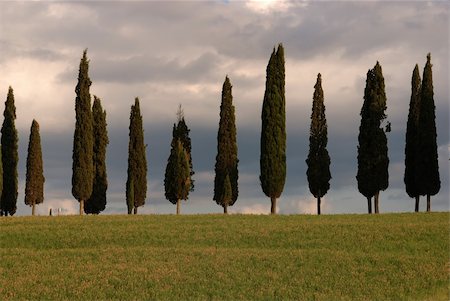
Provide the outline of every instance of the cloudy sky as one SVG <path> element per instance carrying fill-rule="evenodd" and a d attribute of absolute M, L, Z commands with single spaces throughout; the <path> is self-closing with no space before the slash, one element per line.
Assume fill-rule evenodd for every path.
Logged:
<path fill-rule="evenodd" d="M 0 98 L 5 100 L 9 86 L 13 86 L 17 110 L 16 126 L 19 132 L 19 184 L 18 215 L 28 215 L 32 211 L 23 204 L 26 152 L 32 118 L 40 122 L 45 174 L 45 202 L 36 209 L 39 214 L 47 214 L 49 208 L 62 208 L 65 214 L 77 213 L 78 203 L 71 195 L 72 141 L 75 121 L 74 104 L 79 62 L 85 47 L 90 60 L 91 94 L 100 97 L 106 110 L 110 142 L 107 155 L 109 186 L 106 213 L 126 213 L 125 190 L 127 159 L 129 112 L 136 96 L 140 96 L 148 154 L 148 197 L 141 213 L 173 213 L 176 207 L 164 199 L 163 176 L 170 148 L 172 125 L 175 121 L 178 104 L 183 106 L 187 123 L 191 130 L 196 189 L 182 206 L 182 213 L 219 213 L 223 210 L 212 201 L 215 157 L 221 89 L 226 74 L 232 82 L 238 132 L 239 164 L 239 199 L 229 212 L 238 213 L 268 213 L 271 201 L 261 192 L 259 181 L 259 159 L 260 117 L 265 81 L 265 70 L 273 47 L 282 42 L 285 48 L 286 70 L 287 158 L 288 172 L 284 192 L 279 201 L 279 211 L 286 214 L 315 213 L 315 201 L 308 189 L 305 160 L 308 152 L 308 140 L 313 88 L 318 72 L 322 74 L 327 118 L 332 172 L 331 188 L 323 201 L 322 213 L 366 213 L 367 201 L 357 190 L 356 177 L 357 139 L 366 73 L 379 60 L 382 66 L 386 85 L 388 118 L 392 125 L 392 132 L 388 134 L 390 163 L 390 187 L 381 193 L 380 208 L 382 212 L 413 211 L 414 201 L 406 195 L 403 182 L 405 129 L 410 96 L 411 75 L 416 62 L 422 71 L 429 51 L 432 55 L 441 179 L 441 192 L 432 198 L 432 210 L 449 210 L 449 6 L 446 1 L 382 2 L 218 1 L 101 1 L 64 2 L 50 1 L 0 2 Z M 422 200 L 421 211 L 426 203 Z"/>

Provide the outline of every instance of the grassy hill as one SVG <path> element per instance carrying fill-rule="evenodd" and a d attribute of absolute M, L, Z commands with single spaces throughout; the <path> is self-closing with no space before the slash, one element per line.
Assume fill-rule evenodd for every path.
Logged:
<path fill-rule="evenodd" d="M 413 214 L 303 216 L 200 215 L 196 216 L 103 216 L 27 217 L 0 218 L 0 299 L 77 299 L 81 300 L 102 299 L 232 299 L 361 300 L 449 300 L 449 213 Z"/>

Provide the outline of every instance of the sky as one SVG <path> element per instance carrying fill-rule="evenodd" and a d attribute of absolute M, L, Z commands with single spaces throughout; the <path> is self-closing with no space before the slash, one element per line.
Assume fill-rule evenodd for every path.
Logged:
<path fill-rule="evenodd" d="M 138 210 L 145 215 L 175 213 L 175 206 L 164 198 L 164 173 L 170 150 L 171 133 L 179 103 L 183 106 L 186 122 L 191 131 L 195 189 L 182 205 L 181 212 L 187 214 L 221 213 L 223 209 L 212 200 L 221 89 L 226 75 L 230 77 L 236 114 L 239 167 L 239 198 L 229 213 L 266 214 L 270 212 L 270 200 L 262 192 L 259 181 L 260 118 L 265 86 L 265 72 L 272 49 L 282 42 L 285 49 L 286 87 L 287 175 L 284 191 L 278 202 L 278 211 L 282 214 L 316 214 L 316 201 L 309 191 L 306 175 L 309 131 L 313 92 L 318 72 L 322 75 L 328 130 L 328 149 L 331 159 L 331 188 L 322 200 L 322 214 L 367 213 L 367 200 L 357 191 L 357 140 L 366 74 L 379 61 L 382 67 L 386 86 L 388 119 L 392 124 L 392 132 L 388 133 L 389 159 L 389 188 L 380 193 L 380 212 L 412 212 L 415 201 L 407 196 L 403 182 L 405 135 L 411 89 L 412 70 L 417 63 L 422 73 L 429 51 L 432 58 L 441 190 L 432 200 L 432 211 L 449 211 L 449 5 L 447 1 L 355 1 L 227 1 L 79 1 L 69 2 L 47 1 L 0 1 L 0 99 L 6 100 L 9 85 L 13 87 L 17 112 L 16 126 L 19 134 L 19 190 L 17 215 L 30 215 L 32 210 L 24 204 L 26 153 L 32 119 L 40 123 L 45 179 L 45 201 L 37 207 L 37 214 L 46 215 L 50 208 L 61 208 L 61 214 L 77 214 L 79 204 L 71 194 L 72 143 L 75 121 L 75 89 L 82 52 L 87 48 L 90 62 L 91 94 L 100 97 L 107 116 L 109 143 L 107 154 L 108 189 L 106 210 L 102 214 L 126 214 L 125 191 L 127 161 L 129 114 L 135 97 L 140 97 L 147 148 L 148 174 L 148 192 L 145 206 Z M 420 209 L 424 211 L 426 200 L 422 197 Z"/>

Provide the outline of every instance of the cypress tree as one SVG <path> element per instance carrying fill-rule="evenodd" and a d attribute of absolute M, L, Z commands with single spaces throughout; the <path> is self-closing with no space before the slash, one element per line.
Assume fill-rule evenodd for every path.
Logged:
<path fill-rule="evenodd" d="M 359 130 L 358 143 L 358 170 L 357 174 L 358 190 L 368 199 L 368 212 L 372 214 L 371 198 L 375 197 L 375 213 L 379 213 L 378 199 L 380 190 L 385 190 L 388 186 L 388 169 L 389 161 L 388 157 L 387 138 L 384 130 L 381 126 L 381 122 L 386 118 L 385 112 L 386 108 L 386 99 L 384 79 L 382 73 L 382 69 L 378 61 L 374 68 L 368 71 L 364 96 L 364 102 L 361 111 L 361 122 Z"/>
<path fill-rule="evenodd" d="M 188 195 L 191 188 L 190 177 L 189 155 L 188 154 L 179 138 L 175 137 L 172 146 L 166 169 L 164 182 L 165 188 L 165 196 L 170 202 L 177 205 L 176 213 L 180 215 L 180 200 L 188 200 Z"/>
<path fill-rule="evenodd" d="M 26 165 L 27 168 L 26 173 L 25 202 L 25 204 L 32 207 L 32 215 L 35 216 L 35 205 L 44 202 L 44 185 L 45 179 L 43 173 L 43 166 L 42 153 L 39 130 L 39 125 L 37 121 L 33 120 L 31 128 L 28 149 L 28 153 Z"/>
<path fill-rule="evenodd" d="M 280 196 L 284 188 L 286 173 L 286 140 L 285 117 L 285 83 L 284 50 L 282 44 L 279 44 L 277 51 L 274 49 L 269 61 L 266 71 L 266 85 L 261 117 L 262 121 L 261 140 L 260 171 L 260 178 L 262 190 L 271 200 L 271 214 L 276 214 L 276 201 Z"/>
<path fill-rule="evenodd" d="M 321 82 L 321 75 L 319 72 L 314 89 L 313 102 L 311 120 L 309 142 L 310 142 L 308 158 L 307 158 L 306 162 L 308 166 L 307 175 L 310 191 L 317 200 L 318 215 L 321 215 L 321 198 L 326 194 L 330 187 L 329 182 L 331 178 L 330 168 L 330 157 L 327 150 L 327 125 L 325 113 L 324 97 Z"/>
<path fill-rule="evenodd" d="M 129 135 L 128 167 L 127 173 L 126 192 L 126 198 L 128 209 L 128 214 L 131 214 L 134 208 L 134 214 L 137 214 L 137 209 L 145 204 L 145 200 L 147 191 L 147 171 L 146 150 L 146 146 L 144 143 L 144 136 L 142 116 L 140 111 L 139 98 L 135 98 L 135 103 L 131 108 L 130 118 Z"/>
<path fill-rule="evenodd" d="M 93 153 L 93 121 L 92 117 L 90 89 L 91 81 L 88 74 L 89 66 L 89 62 L 87 58 L 87 50 L 84 50 L 79 69 L 78 83 L 75 90 L 76 94 L 75 104 L 76 118 L 73 147 L 72 186 L 72 194 L 80 202 L 80 216 L 84 211 L 84 202 L 89 199 L 92 193 L 94 176 Z"/>
<path fill-rule="evenodd" d="M 106 167 L 106 149 L 109 142 L 108 138 L 106 118 L 106 112 L 103 110 L 100 99 L 95 96 L 92 110 L 93 118 L 93 123 L 94 143 L 93 152 L 94 174 L 93 190 L 91 195 L 84 207 L 85 213 L 98 214 L 106 208 L 106 193 L 108 185 Z"/>
<path fill-rule="evenodd" d="M 220 109 L 220 117 L 219 128 L 217 138 L 217 152 L 215 168 L 214 191 L 214 199 L 218 205 L 221 205 L 224 209 L 224 213 L 227 213 L 228 206 L 232 206 L 236 201 L 238 196 L 238 166 L 237 147 L 236 136 L 235 113 L 235 109 L 232 103 L 232 86 L 228 77 L 227 76 L 223 85 L 222 92 L 222 97 Z M 231 188 L 231 195 L 229 196 L 224 190 L 228 188 L 225 186 L 229 184 Z"/>
<path fill-rule="evenodd" d="M 18 178 L 17 167 L 19 158 L 18 157 L 18 134 L 15 126 L 16 112 L 13 90 L 10 86 L 5 104 L 4 119 L 1 131 L 1 147 L 3 171 L 3 187 L 1 199 L 1 208 L 4 215 L 14 215 L 17 208 L 18 184 Z"/>
<path fill-rule="evenodd" d="M 194 183 L 193 176 L 195 173 L 193 169 L 192 157 L 191 152 L 192 151 L 191 140 L 189 136 L 190 130 L 185 122 L 184 113 L 180 104 L 177 113 L 177 123 L 173 136 L 179 138 L 183 146 L 183 147 L 187 153 L 189 158 L 190 174 L 190 191 L 194 191 L 195 186 Z"/>
<path fill-rule="evenodd" d="M 424 69 L 421 93 L 420 111 L 418 125 L 418 140 L 416 160 L 416 169 L 417 167 L 416 179 L 419 195 L 427 195 L 427 212 L 431 211 L 431 196 L 438 193 L 440 189 L 440 180 L 437 147 L 437 136 L 435 120 L 435 110 L 433 86 L 432 72 L 431 55 L 427 54 L 427 62 Z"/>
<path fill-rule="evenodd" d="M 172 203 L 177 205 L 177 214 L 180 214 L 180 200 L 187 200 L 190 191 L 193 191 L 194 187 L 192 177 L 194 173 L 192 166 L 192 157 L 190 153 L 191 147 L 191 141 L 189 137 L 189 133 L 190 131 L 186 124 L 183 112 L 180 105 L 177 114 L 177 124 L 173 125 L 171 148 L 171 150 L 166 168 L 164 182 L 166 199 Z M 187 167 L 187 177 L 186 174 L 186 165 Z M 186 155 L 186 163 L 184 157 Z"/>
<path fill-rule="evenodd" d="M 412 88 L 409 106 L 409 111 L 407 123 L 405 153 L 405 166 L 404 181 L 407 193 L 411 198 L 415 198 L 415 212 L 419 212 L 419 201 L 420 195 L 418 189 L 418 184 L 416 183 L 417 173 L 416 165 L 417 145 L 419 120 L 421 97 L 421 80 L 417 63 L 413 72 L 411 83 Z"/>
<path fill-rule="evenodd" d="M 3 216 L 4 214 L 1 198 L 2 197 L 3 185 L 3 168 L 1 152 L 1 144 L 0 146 L 0 216 Z"/>

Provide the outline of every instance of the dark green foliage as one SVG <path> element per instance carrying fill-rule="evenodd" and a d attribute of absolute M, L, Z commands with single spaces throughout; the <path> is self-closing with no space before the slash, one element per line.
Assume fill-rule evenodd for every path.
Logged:
<path fill-rule="evenodd" d="M 106 111 L 103 110 L 100 99 L 95 96 L 92 110 L 93 118 L 94 146 L 93 150 L 94 174 L 93 190 L 91 195 L 84 208 L 85 213 L 98 214 L 106 208 L 106 193 L 108 185 L 106 167 L 106 149 L 109 142 L 108 138 L 106 118 Z"/>
<path fill-rule="evenodd" d="M 175 150 L 176 156 L 175 164 L 177 172 L 177 179 L 176 181 L 178 189 L 176 196 L 180 199 L 187 200 L 189 192 L 191 188 L 189 156 L 183 145 L 180 140 L 177 141 Z"/>
<path fill-rule="evenodd" d="M 310 191 L 318 201 L 326 194 L 330 187 L 329 182 L 331 178 L 330 167 L 330 157 L 327 150 L 327 125 L 325 113 L 324 97 L 321 82 L 321 75 L 319 72 L 314 89 L 310 131 L 309 143 L 310 141 L 309 152 L 306 162 L 308 166 L 307 175 Z M 318 206 L 318 212 L 320 215 L 320 203 Z"/>
<path fill-rule="evenodd" d="M 128 162 L 126 189 L 126 196 L 129 215 L 134 210 L 135 215 L 137 212 L 137 208 L 145 204 L 147 189 L 147 171 L 146 150 L 146 146 L 144 143 L 144 134 L 142 117 L 140 111 L 139 99 L 135 98 L 135 103 L 131 108 L 130 118 L 129 135 Z"/>
<path fill-rule="evenodd" d="M 128 184 L 128 181 L 127 183 L 126 198 L 128 214 L 132 214 L 134 206 L 134 181 L 131 177 L 131 179 Z"/>
<path fill-rule="evenodd" d="M 262 120 L 261 143 L 260 168 L 260 178 L 262 190 L 267 196 L 271 198 L 272 206 L 271 213 L 276 213 L 276 198 L 280 197 L 284 187 L 286 175 L 286 140 L 285 117 L 285 84 L 284 49 L 280 43 L 276 52 L 274 48 L 266 70 L 266 85 L 261 118 Z"/>
<path fill-rule="evenodd" d="M 83 214 L 84 201 L 88 199 L 91 195 L 93 186 L 94 171 L 93 158 L 93 121 L 91 109 L 91 102 L 90 89 L 91 81 L 88 74 L 89 64 L 87 57 L 87 50 L 85 50 L 81 60 L 79 70 L 78 83 L 75 90 L 76 94 L 75 104 L 76 118 L 73 147 L 73 156 L 72 194 L 80 203 L 80 214 Z"/>
<path fill-rule="evenodd" d="M 178 111 L 177 112 L 177 123 L 176 128 L 174 125 L 173 132 L 173 137 L 176 138 L 180 139 L 183 145 L 183 147 L 186 151 L 189 157 L 190 175 L 190 182 L 191 184 L 190 191 L 194 191 L 194 181 L 192 178 L 195 173 L 193 169 L 192 157 L 191 152 L 192 147 L 191 144 L 191 140 L 189 136 L 190 130 L 187 125 L 184 118 L 184 114 L 180 104 Z"/>
<path fill-rule="evenodd" d="M 16 112 L 13 90 L 10 86 L 5 104 L 4 119 L 1 131 L 1 147 L 3 170 L 3 188 L 1 198 L 1 210 L 4 215 L 14 215 L 17 209 L 18 183 L 18 178 L 17 167 L 19 158 L 18 157 L 18 134 L 15 126 Z"/>
<path fill-rule="evenodd" d="M 376 197 L 375 204 L 375 210 L 377 213 L 377 197 L 380 190 L 385 190 L 388 186 L 388 169 L 389 161 L 388 156 L 387 139 L 384 131 L 381 127 L 381 123 L 386 117 L 385 113 L 386 107 L 386 99 L 384 79 L 382 73 L 382 69 L 378 61 L 374 68 L 368 71 L 367 75 L 366 86 L 364 93 L 364 101 L 361 112 L 361 122 L 359 130 L 358 143 L 358 166 L 357 179 L 359 192 L 365 196 L 370 204 L 370 199 L 374 196 Z M 371 207 L 368 212 L 371 213 Z"/>
<path fill-rule="evenodd" d="M 237 147 L 236 136 L 235 113 L 235 108 L 232 102 L 232 86 L 228 77 L 227 76 L 223 85 L 220 112 L 220 117 L 219 128 L 217 138 L 217 152 L 215 168 L 214 191 L 214 199 L 219 206 L 226 207 L 231 206 L 236 202 L 238 195 L 238 166 Z M 229 197 L 224 191 L 225 189 L 226 178 L 228 178 L 228 181 L 231 188 L 231 193 Z"/>
<path fill-rule="evenodd" d="M 416 198 L 416 211 L 418 211 L 419 186 L 416 182 L 417 174 L 416 163 L 418 136 L 419 116 L 420 112 L 421 94 L 421 82 L 418 65 L 416 63 L 413 73 L 411 83 L 411 88 L 412 88 L 409 106 L 409 110 L 406 133 L 405 156 L 405 166 L 404 181 L 407 194 L 412 198 Z"/>
<path fill-rule="evenodd" d="M 0 146 L 0 216 L 3 216 L 3 210 L 2 203 L 1 199 L 3 190 L 3 166 L 1 153 L 1 144 Z"/>
<path fill-rule="evenodd" d="M 424 69 L 421 93 L 420 112 L 419 117 L 417 154 L 416 159 L 416 166 L 417 170 L 416 177 L 416 182 L 418 186 L 418 193 L 421 195 L 427 195 L 427 197 L 437 194 L 440 189 L 440 179 L 438 162 L 437 143 L 437 136 L 435 120 L 435 110 L 433 86 L 432 71 L 431 56 L 429 53 L 427 57 L 427 62 Z M 427 211 L 429 208 L 429 201 L 428 199 Z"/>
<path fill-rule="evenodd" d="M 177 204 L 177 213 L 179 210 L 179 200 L 187 200 L 189 195 L 189 191 L 193 191 L 192 176 L 194 173 L 192 169 L 192 158 L 190 154 L 191 146 L 191 141 L 189 137 L 189 130 L 185 122 L 183 113 L 180 107 L 177 113 L 177 124 L 173 125 L 171 149 L 166 168 L 164 181 L 165 191 L 165 198 L 174 204 Z"/>
<path fill-rule="evenodd" d="M 28 153 L 26 165 L 26 176 L 25 199 L 25 204 L 32 207 L 32 216 L 35 212 L 35 205 L 44 202 L 44 185 L 45 179 L 43 173 L 43 165 L 41 143 L 39 131 L 39 125 L 36 120 L 33 120 L 31 128 L 28 149 Z"/>

